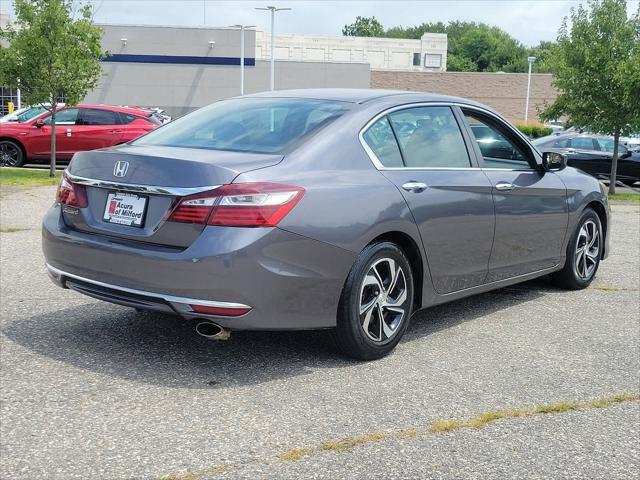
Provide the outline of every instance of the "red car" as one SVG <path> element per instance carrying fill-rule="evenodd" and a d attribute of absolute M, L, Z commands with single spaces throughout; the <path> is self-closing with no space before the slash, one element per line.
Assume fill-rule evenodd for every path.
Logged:
<path fill-rule="evenodd" d="M 56 146 L 57 158 L 69 161 L 75 152 L 103 148 L 130 141 L 158 127 L 162 123 L 153 112 L 139 108 L 131 108 L 97 105 L 79 105 L 60 109 L 56 114 Z M 0 124 L 0 165 L 19 167 L 29 160 L 48 159 L 50 155 L 51 136 L 50 113 L 46 113 L 25 122 L 9 122 Z"/>

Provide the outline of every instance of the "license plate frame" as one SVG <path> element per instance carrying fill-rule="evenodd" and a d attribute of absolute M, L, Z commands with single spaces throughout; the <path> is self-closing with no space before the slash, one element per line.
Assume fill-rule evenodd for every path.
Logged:
<path fill-rule="evenodd" d="M 107 223 L 138 228 L 144 228 L 145 219 L 149 201 L 149 197 L 143 196 L 128 192 L 110 191 L 107 196 L 103 213 L 103 221 Z"/>

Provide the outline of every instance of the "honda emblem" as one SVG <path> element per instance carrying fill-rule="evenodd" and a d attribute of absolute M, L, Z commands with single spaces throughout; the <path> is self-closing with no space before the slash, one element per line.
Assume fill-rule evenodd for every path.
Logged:
<path fill-rule="evenodd" d="M 127 161 L 117 161 L 114 167 L 113 174 L 116 177 L 124 177 L 126 174 L 128 170 L 129 164 Z"/>

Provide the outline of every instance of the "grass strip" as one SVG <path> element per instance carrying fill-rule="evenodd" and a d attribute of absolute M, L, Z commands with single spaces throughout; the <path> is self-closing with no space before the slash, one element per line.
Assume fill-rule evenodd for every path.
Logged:
<path fill-rule="evenodd" d="M 19 168 L 7 167 L 2 167 L 0 170 L 0 186 L 38 186 L 57 185 L 60 180 L 61 171 L 56 172 L 56 177 L 49 177 L 49 171 L 44 169 Z"/>
<path fill-rule="evenodd" d="M 334 451 L 341 452 L 350 450 L 358 446 L 390 439 L 402 439 L 431 434 L 440 434 L 462 429 L 480 429 L 495 421 L 512 418 L 529 417 L 546 414 L 558 414 L 571 411 L 603 408 L 619 403 L 640 400 L 640 395 L 634 394 L 618 394 L 614 396 L 596 399 L 586 402 L 561 402 L 550 404 L 545 404 L 532 408 L 515 409 L 488 411 L 467 420 L 449 419 L 435 420 L 427 429 L 402 430 L 397 432 L 377 433 L 371 433 L 356 437 L 346 437 L 338 440 L 324 441 L 317 448 L 293 449 L 277 456 L 278 460 L 291 461 L 297 461 L 311 455 L 326 451 Z"/>
<path fill-rule="evenodd" d="M 288 462 L 295 462 L 323 452 L 347 452 L 359 446 L 395 439 L 397 440 L 414 438 L 420 436 L 443 434 L 462 429 L 480 429 L 491 423 L 504 419 L 560 414 L 572 411 L 580 411 L 605 408 L 620 403 L 640 400 L 640 394 L 621 393 L 608 397 L 598 398 L 585 402 L 560 402 L 540 405 L 532 408 L 526 408 L 488 411 L 466 420 L 450 419 L 434 420 L 428 428 L 402 430 L 387 432 L 375 432 L 353 437 L 345 437 L 340 439 L 323 441 L 317 447 L 293 448 L 275 456 L 275 461 Z M 240 464 L 228 464 L 215 466 L 198 472 L 188 472 L 181 474 L 171 474 L 160 477 L 160 480 L 198 480 L 211 475 L 224 473 L 247 466 L 247 462 Z M 260 459 L 248 463 L 262 463 Z"/>

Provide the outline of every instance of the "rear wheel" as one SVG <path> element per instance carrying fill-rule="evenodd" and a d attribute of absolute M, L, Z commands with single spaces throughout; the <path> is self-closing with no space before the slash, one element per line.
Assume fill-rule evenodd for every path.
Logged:
<path fill-rule="evenodd" d="M 368 246 L 358 257 L 347 279 L 340 299 L 335 336 L 338 347 L 345 355 L 362 360 L 371 360 L 380 358 L 390 353 L 399 342 L 408 325 L 412 310 L 414 292 L 412 272 L 408 261 L 402 250 L 392 243 L 383 242 Z"/>
<path fill-rule="evenodd" d="M 0 140 L 0 166 L 17 167 L 21 167 L 25 162 L 25 156 L 23 150 L 16 142 L 9 140 Z"/>
<path fill-rule="evenodd" d="M 596 274 L 600 262 L 603 239 L 601 223 L 597 214 L 591 208 L 587 208 L 580 216 L 576 229 L 571 238 L 567 248 L 565 265 L 563 269 L 551 275 L 553 283 L 559 287 L 574 290 L 586 288 L 592 281 Z"/>

